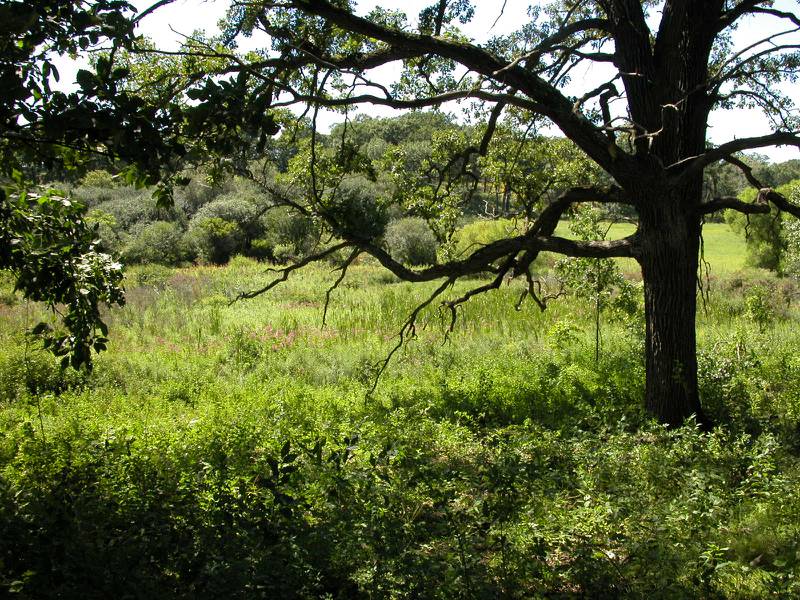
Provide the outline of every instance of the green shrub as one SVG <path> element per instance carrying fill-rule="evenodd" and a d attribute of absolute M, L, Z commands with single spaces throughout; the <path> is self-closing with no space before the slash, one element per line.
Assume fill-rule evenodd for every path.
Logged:
<path fill-rule="evenodd" d="M 89 188 L 76 188 L 73 193 L 79 199 L 89 206 L 100 210 L 113 216 L 118 227 L 125 231 L 129 231 L 134 225 L 155 220 L 164 220 L 172 216 L 178 216 L 175 212 L 158 208 L 150 190 L 131 187 L 120 187 L 111 189 Z"/>
<path fill-rule="evenodd" d="M 123 238 L 127 236 L 120 231 L 115 218 L 112 214 L 106 212 L 98 209 L 93 209 L 88 211 L 85 219 L 88 224 L 96 227 L 97 235 L 100 241 L 99 249 L 105 252 L 117 255 L 120 253 L 124 245 Z"/>
<path fill-rule="evenodd" d="M 291 246 L 293 255 L 298 256 L 305 256 L 317 242 L 319 235 L 318 229 L 313 220 L 303 215 L 298 214 L 288 207 L 277 207 L 268 211 L 261 219 L 264 235 L 261 239 L 264 245 L 271 245 L 274 249 L 278 246 Z"/>
<path fill-rule="evenodd" d="M 207 219 L 216 218 L 235 224 L 246 240 L 256 239 L 263 231 L 263 227 L 259 218 L 259 209 L 252 198 L 236 192 L 232 192 L 218 197 L 200 208 L 195 214 L 192 221 L 197 222 Z"/>
<path fill-rule="evenodd" d="M 775 312 L 769 300 L 771 295 L 764 287 L 756 285 L 749 289 L 745 298 L 745 315 L 758 326 L 759 330 L 763 333 L 767 328 L 773 324 L 775 317 Z"/>
<path fill-rule="evenodd" d="M 275 247 L 271 239 L 267 238 L 258 238 L 260 239 L 253 240 L 247 253 L 247 255 L 258 260 L 265 261 L 274 261 L 274 253 Z"/>
<path fill-rule="evenodd" d="M 800 278 L 800 223 L 797 219 L 791 218 L 786 221 L 784 225 L 784 237 L 786 245 L 782 267 L 783 273 L 794 278 Z M 790 183 L 788 195 L 790 200 L 797 205 L 800 201 L 800 182 Z"/>
<path fill-rule="evenodd" d="M 773 207 L 770 213 L 766 214 L 744 215 L 736 211 L 728 210 L 725 215 L 726 220 L 734 230 L 746 236 L 747 250 L 747 264 L 754 267 L 763 268 L 782 273 L 787 262 L 795 261 L 795 257 L 787 257 L 788 243 L 786 231 L 787 220 L 780 211 Z M 777 191 L 792 199 L 797 198 L 800 193 L 800 182 L 794 182 L 778 187 Z M 739 195 L 744 202 L 753 202 L 757 192 L 753 189 L 747 189 Z"/>
<path fill-rule="evenodd" d="M 199 173 L 193 175 L 190 181 L 186 186 L 180 187 L 175 190 L 175 201 L 181 208 L 188 218 L 193 217 L 198 210 L 203 206 L 211 202 L 220 195 L 225 192 L 223 186 L 210 184 L 206 175 Z"/>
<path fill-rule="evenodd" d="M 83 385 L 87 379 L 84 372 L 71 369 L 62 369 L 59 363 L 59 359 L 31 347 L 27 352 L 17 352 L 0 356 L 0 404 L 4 401 L 17 401 L 26 395 L 37 396 L 48 394 L 59 394 L 67 390 L 77 388 Z"/>
<path fill-rule="evenodd" d="M 88 171 L 81 181 L 81 186 L 98 188 L 103 189 L 111 189 L 116 187 L 116 182 L 113 176 L 107 171 L 101 169 L 99 170 Z"/>
<path fill-rule="evenodd" d="M 145 263 L 153 263 L 167 265 L 177 265 L 192 258 L 191 249 L 184 238 L 184 233 L 176 223 L 161 221 L 156 221 L 145 225 L 135 234 L 131 238 L 122 253 L 123 261 L 130 264 Z"/>
<path fill-rule="evenodd" d="M 430 265 L 436 263 L 438 244 L 434 234 L 424 219 L 413 217 L 391 221 L 383 238 L 391 256 L 401 262 L 411 266 Z"/>
<path fill-rule="evenodd" d="M 243 235 L 236 223 L 230 222 L 218 217 L 201 218 L 193 220 L 189 233 L 190 240 L 194 245 L 200 257 L 212 264 L 225 264 L 235 252 L 241 250 L 243 241 Z"/>
<path fill-rule="evenodd" d="M 353 176 L 343 179 L 339 185 L 326 200 L 325 212 L 331 217 L 332 222 L 336 224 L 334 228 L 334 233 L 371 241 L 380 238 L 384 233 L 389 220 L 388 209 L 381 199 L 379 190 L 376 184 L 363 176 Z"/>
<path fill-rule="evenodd" d="M 275 246 L 274 245 L 272 258 L 276 264 L 284 265 L 297 259 L 298 255 L 295 248 L 292 244 L 279 244 Z"/>

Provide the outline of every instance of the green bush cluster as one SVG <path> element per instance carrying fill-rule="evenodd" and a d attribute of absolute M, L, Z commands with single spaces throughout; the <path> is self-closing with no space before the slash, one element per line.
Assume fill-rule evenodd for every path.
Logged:
<path fill-rule="evenodd" d="M 768 214 L 744 215 L 734 211 L 727 211 L 726 219 L 736 231 L 745 235 L 747 243 L 747 260 L 749 265 L 774 271 L 780 274 L 794 274 L 799 258 L 795 219 L 786 219 L 782 213 L 773 207 Z M 776 189 L 790 200 L 796 203 L 800 197 L 800 181 L 796 180 L 780 186 Z M 752 202 L 756 199 L 757 191 L 751 188 L 745 190 L 739 196 L 743 201 Z"/>
<path fill-rule="evenodd" d="M 6 430 L 2 451 L 5 461 L 0 488 L 0 551 L 5 589 L 35 598 L 44 589 L 49 597 L 231 597 L 235 598 L 390 597 L 444 598 L 529 597 L 577 594 L 594 597 L 759 597 L 771 592 L 788 597 L 797 592 L 799 483 L 790 457 L 772 435 L 701 434 L 691 427 L 671 432 L 655 426 L 604 426 L 599 429 L 549 428 L 529 420 L 521 424 L 490 428 L 462 415 L 459 421 L 430 419 L 422 402 L 362 416 L 354 433 L 299 428 L 283 410 L 302 418 L 302 391 L 293 389 L 281 402 L 262 402 L 228 422 L 208 411 L 147 431 L 74 423 L 43 435 L 25 419 Z M 203 406 L 222 394 L 194 390 L 195 401 Z"/>

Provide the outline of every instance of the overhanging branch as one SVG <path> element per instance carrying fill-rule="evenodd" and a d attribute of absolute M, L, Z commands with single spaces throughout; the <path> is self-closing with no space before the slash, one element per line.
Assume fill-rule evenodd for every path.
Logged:
<path fill-rule="evenodd" d="M 700 214 L 704 215 L 713 213 L 721 210 L 730 209 L 746 214 L 765 214 L 770 212 L 769 206 L 765 203 L 761 202 L 750 203 L 744 202 L 735 197 L 728 196 L 716 198 L 700 206 Z"/>
<path fill-rule="evenodd" d="M 287 281 L 291 273 L 300 269 L 312 263 L 320 261 L 345 248 L 352 247 L 353 244 L 349 242 L 344 242 L 334 245 L 319 253 L 311 255 L 289 266 L 279 269 L 272 269 L 280 276 L 263 287 L 255 290 L 238 294 L 229 304 L 232 304 L 243 299 L 252 299 L 267 292 L 283 282 Z"/>
<path fill-rule="evenodd" d="M 740 169 L 749 183 L 758 190 L 758 194 L 755 203 L 747 206 L 760 206 L 766 208 L 755 212 L 769 213 L 769 208 L 768 203 L 770 202 L 780 209 L 800 219 L 800 207 L 792 203 L 782 194 L 771 188 L 764 186 L 760 180 L 754 175 L 752 167 L 736 157 L 732 156 L 727 156 L 724 160 Z M 734 206 L 729 207 L 742 212 L 747 212 Z"/>
<path fill-rule="evenodd" d="M 431 53 L 454 61 L 483 76 L 518 90 L 532 100 L 538 106 L 534 111 L 550 119 L 573 141 L 606 170 L 612 173 L 619 167 L 620 156 L 613 156 L 609 148 L 608 140 L 602 131 L 582 115 L 576 115 L 572 109 L 572 103 L 556 87 L 539 77 L 518 66 L 508 68 L 508 63 L 480 47 L 469 43 L 433 36 L 416 34 L 385 26 L 355 15 L 324 0 L 295 0 L 290 5 L 301 11 L 324 19 L 348 31 L 381 41 L 394 47 L 412 49 L 421 53 Z"/>
<path fill-rule="evenodd" d="M 712 163 L 727 159 L 738 152 L 772 146 L 791 145 L 800 148 L 800 130 L 791 132 L 777 132 L 762 136 L 736 139 L 712 149 L 701 155 L 687 158 L 668 166 L 668 172 L 675 174 L 677 182 L 683 181 L 700 172 Z"/>

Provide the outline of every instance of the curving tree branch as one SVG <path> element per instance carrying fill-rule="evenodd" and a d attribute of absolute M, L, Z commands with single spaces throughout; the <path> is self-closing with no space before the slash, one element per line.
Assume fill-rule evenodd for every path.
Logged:
<path fill-rule="evenodd" d="M 412 49 L 421 53 L 429 53 L 453 60 L 478 74 L 518 90 L 538 106 L 536 111 L 551 120 L 571 139 L 591 157 L 612 174 L 618 168 L 617 159 L 610 151 L 607 136 L 585 117 L 572 111 L 573 103 L 554 86 L 540 77 L 531 74 L 519 65 L 513 66 L 484 49 L 469 43 L 433 36 L 416 34 L 385 26 L 357 16 L 324 0 L 294 0 L 291 5 L 308 14 L 320 17 L 349 31 L 381 41 L 395 47 Z"/>
<path fill-rule="evenodd" d="M 736 139 L 716 147 L 701 155 L 687 158 L 674 163 L 667 168 L 668 172 L 672 173 L 678 182 L 683 181 L 700 172 L 707 166 L 720 160 L 726 160 L 738 152 L 779 145 L 790 145 L 800 147 L 800 130 L 790 132 L 777 132 L 761 136 Z"/>

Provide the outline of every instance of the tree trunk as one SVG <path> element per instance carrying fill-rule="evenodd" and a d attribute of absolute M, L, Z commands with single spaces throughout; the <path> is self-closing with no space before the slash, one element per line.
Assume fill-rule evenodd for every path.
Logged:
<path fill-rule="evenodd" d="M 645 402 L 647 410 L 661 422 L 673 426 L 679 426 L 693 414 L 702 427 L 707 428 L 710 424 L 700 405 L 697 378 L 696 338 L 695 325 L 697 298 L 697 278 L 701 225 L 700 219 L 694 208 L 699 202 L 701 189 L 673 191 L 648 198 L 647 207 L 640 216 L 640 236 L 641 252 L 639 257 L 644 285 L 646 332 L 646 379 Z"/>

